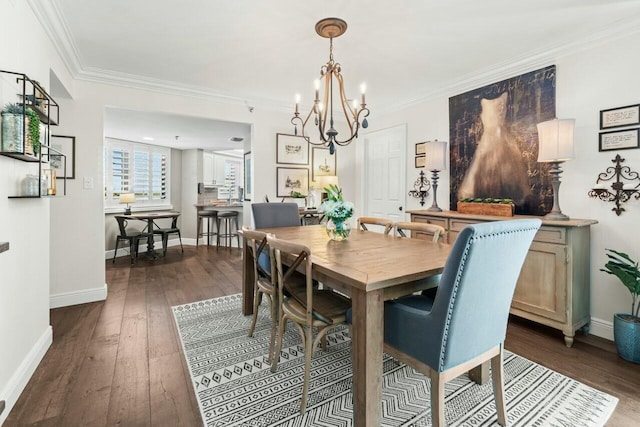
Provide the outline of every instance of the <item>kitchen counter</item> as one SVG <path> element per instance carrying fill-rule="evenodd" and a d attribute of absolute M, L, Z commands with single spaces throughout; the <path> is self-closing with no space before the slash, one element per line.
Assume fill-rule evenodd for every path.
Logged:
<path fill-rule="evenodd" d="M 196 210 L 207 209 L 213 209 L 217 210 L 222 209 L 242 209 L 243 207 L 243 203 L 234 203 L 230 205 L 220 205 L 209 203 L 197 203 L 193 205 L 198 209 Z"/>

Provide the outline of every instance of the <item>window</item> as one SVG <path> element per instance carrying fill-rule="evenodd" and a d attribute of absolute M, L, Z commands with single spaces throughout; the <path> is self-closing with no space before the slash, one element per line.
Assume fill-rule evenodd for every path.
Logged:
<path fill-rule="evenodd" d="M 121 193 L 134 192 L 136 199 L 134 207 L 156 207 L 167 208 L 171 206 L 169 186 L 171 150 L 168 148 L 132 142 L 110 140 L 106 139 L 104 149 L 104 170 L 105 208 L 109 210 L 120 209 L 119 198 Z"/>

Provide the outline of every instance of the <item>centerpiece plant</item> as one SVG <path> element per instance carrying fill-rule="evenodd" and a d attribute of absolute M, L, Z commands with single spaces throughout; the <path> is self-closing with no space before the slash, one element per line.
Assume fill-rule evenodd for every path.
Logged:
<path fill-rule="evenodd" d="M 606 249 L 607 253 L 608 261 L 600 271 L 616 276 L 620 281 L 630 292 L 632 297 L 630 313 L 616 313 L 614 316 L 614 339 L 618 352 L 623 359 L 636 363 L 640 363 L 640 271 L 638 267 L 638 262 L 633 260 L 630 256 L 625 253 L 610 249 Z"/>
<path fill-rule="evenodd" d="M 327 199 L 322 203 L 321 208 L 324 214 L 328 219 L 326 227 L 327 233 L 332 240 L 340 241 L 346 239 L 350 233 L 351 227 L 348 220 L 353 216 L 354 208 L 353 203 L 344 201 L 341 189 L 337 185 L 331 184 L 323 190 L 327 193 Z"/>

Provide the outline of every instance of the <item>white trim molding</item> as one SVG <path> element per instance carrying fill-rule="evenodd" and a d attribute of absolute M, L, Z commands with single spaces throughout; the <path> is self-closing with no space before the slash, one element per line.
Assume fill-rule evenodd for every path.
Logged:
<path fill-rule="evenodd" d="M 590 329 L 589 333 L 599 337 L 607 339 L 613 341 L 614 339 L 613 326 L 613 322 L 607 321 L 593 317 L 591 317 Z"/>
<path fill-rule="evenodd" d="M 106 300 L 107 296 L 107 283 L 104 286 L 90 289 L 85 289 L 81 290 L 50 295 L 50 308 L 52 309 L 74 305 Z"/>
<path fill-rule="evenodd" d="M 0 425 L 2 425 L 28 383 L 42 359 L 51 345 L 53 339 L 52 328 L 49 324 L 43 333 L 23 360 L 18 368 L 11 377 L 5 387 L 0 393 L 0 400 L 5 400 L 6 406 L 0 417 Z"/>

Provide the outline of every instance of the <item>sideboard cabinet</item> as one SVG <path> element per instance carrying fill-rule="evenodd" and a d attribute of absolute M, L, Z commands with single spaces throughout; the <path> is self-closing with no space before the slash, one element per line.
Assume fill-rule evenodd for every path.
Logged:
<path fill-rule="evenodd" d="M 561 330 L 567 346 L 572 347 L 576 330 L 583 328 L 588 331 L 590 319 L 590 226 L 598 222 L 594 220 L 574 219 L 567 221 L 547 221 L 542 218 L 542 226 L 535 236 L 522 269 L 515 291 L 510 312 L 515 315 Z M 461 230 L 467 225 L 490 221 L 524 218 L 529 216 L 504 217 L 461 214 L 454 211 L 432 212 L 424 210 L 407 211 L 411 214 L 411 221 L 430 223 L 442 226 L 447 231 L 445 238 L 448 243 L 453 243 Z M 414 238 L 431 238 L 417 234 Z"/>

